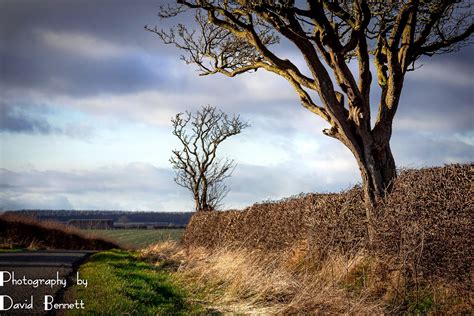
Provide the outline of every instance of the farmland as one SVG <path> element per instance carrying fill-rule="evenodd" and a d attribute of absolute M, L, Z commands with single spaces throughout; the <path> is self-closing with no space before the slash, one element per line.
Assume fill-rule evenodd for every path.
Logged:
<path fill-rule="evenodd" d="M 86 232 L 91 235 L 102 237 L 104 237 L 121 245 L 128 248 L 137 249 L 143 248 L 154 243 L 167 240 L 179 240 L 185 229 L 116 229 L 114 230 L 87 230 Z"/>

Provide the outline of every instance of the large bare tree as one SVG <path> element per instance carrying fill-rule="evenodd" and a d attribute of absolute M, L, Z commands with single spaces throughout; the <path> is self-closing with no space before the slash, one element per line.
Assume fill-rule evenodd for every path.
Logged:
<path fill-rule="evenodd" d="M 173 130 L 173 135 L 177 136 L 182 146 L 182 150 L 173 150 L 170 162 L 176 171 L 175 182 L 191 192 L 195 201 L 195 211 L 208 211 L 215 210 L 228 192 L 228 188 L 224 180 L 230 176 L 235 166 L 234 160 L 217 158 L 217 148 L 226 139 L 241 132 L 248 124 L 240 120 L 239 116 L 228 117 L 228 115 L 211 106 L 204 106 L 193 115 L 189 112 L 177 114 L 172 120 Z"/>
<path fill-rule="evenodd" d="M 384 194 L 396 176 L 396 168 L 390 145 L 392 125 L 399 103 L 406 73 L 417 68 L 415 62 L 423 55 L 430 56 L 453 51 L 466 43 L 473 31 L 470 1 L 439 0 L 347 1 L 321 0 L 294 1 L 290 0 L 212 0 L 178 0 L 177 4 L 161 7 L 161 17 L 168 18 L 190 11 L 195 13 L 196 29 L 181 25 L 166 31 L 156 28 L 146 28 L 159 35 L 165 43 L 177 45 L 184 53 L 183 61 L 198 65 L 201 75 L 222 74 L 232 77 L 248 72 L 264 69 L 284 78 L 292 85 L 304 107 L 325 120 L 330 126 L 323 133 L 340 141 L 352 152 L 360 169 L 367 209 L 371 209 Z M 276 47 L 278 43 L 288 43 L 305 60 L 305 67 L 298 67 L 295 62 L 284 58 Z M 374 77 L 380 90 L 380 96 L 376 113 L 371 113 L 371 83 Z M 351 60 L 358 70 L 353 70 L 348 66 Z M 371 63 L 376 73 L 372 75 Z"/>

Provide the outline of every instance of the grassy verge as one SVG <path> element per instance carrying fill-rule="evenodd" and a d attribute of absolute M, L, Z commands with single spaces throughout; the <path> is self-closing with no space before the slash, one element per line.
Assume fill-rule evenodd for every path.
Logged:
<path fill-rule="evenodd" d="M 140 261 L 134 253 L 120 250 L 111 250 L 98 253 L 92 256 L 89 261 L 80 268 L 80 277 L 88 281 L 88 287 L 73 286 L 66 294 L 66 300 L 71 298 L 85 301 L 86 314 L 113 315 L 125 314 L 130 315 L 182 315 L 197 314 L 201 312 L 200 307 L 186 301 L 186 295 L 184 291 L 174 284 L 169 273 L 158 267 Z M 84 310 L 73 310 L 67 315 L 84 315 Z"/>
<path fill-rule="evenodd" d="M 95 230 L 85 231 L 92 236 L 103 237 L 118 243 L 119 244 L 124 247 L 135 249 L 140 249 L 159 242 L 170 240 L 179 240 L 184 232 L 184 229 L 117 229 L 113 230 Z"/>

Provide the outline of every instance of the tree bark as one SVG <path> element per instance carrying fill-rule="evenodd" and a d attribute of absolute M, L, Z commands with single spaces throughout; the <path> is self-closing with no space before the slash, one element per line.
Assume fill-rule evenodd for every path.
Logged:
<path fill-rule="evenodd" d="M 363 155 L 366 157 L 356 157 L 359 164 L 363 185 L 364 196 L 366 203 L 374 208 L 390 189 L 392 182 L 396 176 L 396 168 L 395 163 L 389 144 L 387 143 L 381 148 L 372 148 L 370 153 Z"/>
<path fill-rule="evenodd" d="M 380 172 L 382 180 L 382 187 L 385 189 L 381 196 L 384 197 L 386 192 L 390 191 L 393 181 L 397 175 L 395 161 L 389 144 L 388 142 L 381 147 L 382 148 L 375 147 L 373 151 L 373 155 L 376 163 L 376 169 Z"/>
<path fill-rule="evenodd" d="M 355 154 L 360 170 L 362 181 L 362 185 L 366 211 L 367 233 L 369 244 L 372 244 L 374 233 L 373 218 L 377 205 L 385 196 L 390 190 L 394 179 L 396 178 L 396 167 L 392 152 L 388 141 L 382 146 L 370 146 L 373 148 L 368 148 L 367 152 L 358 152 Z"/>

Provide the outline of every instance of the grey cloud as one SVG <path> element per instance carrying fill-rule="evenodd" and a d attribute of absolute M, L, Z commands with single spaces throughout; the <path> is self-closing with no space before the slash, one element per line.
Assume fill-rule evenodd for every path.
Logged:
<path fill-rule="evenodd" d="M 0 210 L 9 210 L 32 209 L 73 209 L 73 207 L 69 200 L 63 196 L 41 196 L 35 195 L 31 196 L 27 196 L 19 194 L 11 194 L 7 192 L 0 192 Z"/>
<path fill-rule="evenodd" d="M 91 60 L 54 51 L 39 44 L 34 52 L 18 50 L 7 54 L 3 54 L 2 58 L 7 61 L 3 67 L 0 82 L 5 88 L 12 87 L 20 87 L 24 89 L 31 89 L 52 94 L 81 95 L 91 95 L 101 93 L 128 93 L 140 90 L 159 87 L 163 80 L 157 73 L 160 69 L 152 69 L 146 65 L 140 56 L 136 55 L 110 58 L 109 60 Z"/>
<path fill-rule="evenodd" d="M 338 192 L 342 189 L 346 189 L 351 187 L 361 180 L 355 167 L 353 170 L 339 170 L 341 171 L 329 170 L 325 171 L 321 169 L 316 170 L 307 166 L 303 167 L 300 160 L 299 167 L 305 170 L 300 170 L 296 167 L 297 159 L 290 163 L 278 166 L 271 167 L 248 165 L 238 165 L 234 173 L 233 177 L 229 179 L 229 185 L 231 190 L 226 199 L 227 204 L 234 208 L 243 208 L 256 202 L 260 202 L 266 200 L 276 200 L 301 193 L 320 192 Z"/>
<path fill-rule="evenodd" d="M 157 15 L 160 4 L 167 1 L 139 0 L 134 1 L 124 0 L 104 0 L 100 1 L 92 0 L 75 1 L 71 0 L 58 1 L 54 0 L 28 1 L 5 0 L 1 2 L 0 21 L 2 28 L 1 39 L 16 45 L 21 38 L 25 39 L 31 29 L 38 28 L 84 32 L 96 34 L 100 37 L 128 46 L 136 46 L 150 49 L 159 49 L 161 45 L 155 41 L 151 34 L 144 31 L 144 25 L 159 22 Z"/>
<path fill-rule="evenodd" d="M 56 194 L 71 193 L 110 192 L 153 192 L 158 189 L 165 189 L 172 184 L 172 176 L 170 170 L 156 168 L 147 164 L 131 164 L 124 167 L 104 167 L 93 170 L 64 172 L 51 170 L 43 171 L 34 170 L 19 172 L 15 172 L 3 169 L 0 172 L 2 182 L 0 185 L 7 189 L 12 190 L 20 189 L 29 192 L 39 192 Z"/>
<path fill-rule="evenodd" d="M 149 164 L 141 163 L 135 163 L 124 166 L 114 166 L 78 171 L 43 171 L 33 170 L 15 171 L 0 169 L 0 209 L 43 208 L 70 208 L 135 209 L 169 211 L 178 211 L 189 210 L 192 206 L 192 198 L 189 192 L 178 186 L 173 181 L 174 172 L 170 169 L 157 168 Z M 324 179 L 329 173 L 324 171 L 300 172 L 294 170 L 294 165 L 290 164 L 279 166 L 267 167 L 239 164 L 233 176 L 229 180 L 231 191 L 223 203 L 229 208 L 244 207 L 258 201 L 269 199 L 276 199 L 302 192 L 321 191 L 335 191 L 341 186 L 345 187 L 357 181 L 356 176 L 352 182 L 347 182 L 348 176 L 355 174 L 348 172 L 342 182 L 329 183 Z M 340 173 L 346 173 L 343 169 Z M 38 204 L 34 205 L 36 199 Z"/>
<path fill-rule="evenodd" d="M 10 107 L 4 104 L 0 104 L 0 132 L 23 133 L 28 133 L 49 134 L 59 131 L 49 124 L 48 121 L 42 118 L 37 118 L 33 117 L 29 114 L 16 108 Z"/>
<path fill-rule="evenodd" d="M 286 106 L 290 101 L 299 107 L 296 95 L 290 100 L 266 102 L 262 100 L 251 100 L 252 96 L 247 95 L 247 101 L 241 90 L 236 89 L 236 79 L 228 79 L 222 76 L 214 76 L 210 79 L 206 78 L 198 78 L 193 65 L 187 66 L 178 61 L 180 52 L 175 48 L 165 45 L 154 35 L 143 30 L 145 24 L 154 25 L 165 28 L 178 22 L 186 22 L 186 16 L 177 21 L 170 20 L 160 21 L 157 16 L 160 4 L 170 2 L 145 0 L 131 2 L 126 0 L 112 1 L 62 1 L 45 0 L 28 2 L 4 1 L 0 5 L 0 20 L 2 24 L 2 42 L 9 43 L 0 49 L 0 59 L 3 63 L 2 85 L 44 90 L 52 94 L 64 93 L 77 96 L 104 93 L 122 94 L 150 89 L 191 94 L 199 92 L 211 99 L 215 96 L 223 103 L 227 101 L 232 109 L 271 115 L 276 107 Z M 417 80 L 412 80 L 408 77 L 400 110 L 400 116 L 414 117 L 413 112 L 420 113 L 428 110 L 438 116 L 446 116 L 446 112 L 441 104 L 456 103 L 458 116 L 450 121 L 463 120 L 460 125 L 465 127 L 469 111 L 466 100 L 472 99 L 472 92 L 465 89 L 448 89 L 431 82 L 423 82 L 417 87 Z M 41 44 L 35 36 L 35 30 L 43 30 L 84 33 L 112 43 L 125 50 L 131 47 L 136 49 L 136 53 L 100 61 L 90 60 L 76 56 L 58 53 Z M 422 59 L 427 64 L 433 61 L 444 62 L 455 61 L 463 67 L 472 65 L 471 58 L 474 47 L 465 48 L 458 53 Z M 427 100 L 431 97 L 418 92 L 427 90 L 434 91 L 443 91 L 443 102 L 438 94 L 431 93 L 433 101 Z M 159 62 L 157 69 L 152 69 L 144 59 L 146 55 Z M 281 92 L 278 88 L 274 91 L 263 91 L 269 95 Z M 253 76 L 242 77 L 240 82 L 244 82 Z M 228 99 L 238 99 L 238 102 L 229 102 Z M 269 80 L 282 81 L 272 76 Z"/>
<path fill-rule="evenodd" d="M 171 170 L 154 167 L 148 164 L 134 163 L 126 166 L 106 167 L 88 170 L 76 171 L 54 171 L 50 170 L 42 171 L 35 170 L 15 171 L 0 169 L 0 186 L 2 192 L 0 196 L 0 209 L 43 208 L 51 209 L 58 208 L 69 208 L 82 209 L 86 208 L 99 209 L 129 209 L 156 210 L 161 206 L 169 209 L 159 209 L 161 211 L 189 209 L 191 204 L 187 193 L 182 191 L 173 182 L 173 174 Z M 34 201 L 39 201 L 35 206 Z"/>
<path fill-rule="evenodd" d="M 427 166 L 440 165 L 450 163 L 466 163 L 474 161 L 474 142 L 469 143 L 461 140 L 456 135 L 440 133 L 429 133 L 401 132 L 393 136 L 392 147 L 398 166 L 416 168 Z M 464 138 L 474 140 L 472 133 L 467 133 Z"/>
<path fill-rule="evenodd" d="M 472 60 L 472 55 L 474 52 L 474 48 L 472 39 L 458 46 L 458 47 L 454 52 L 442 54 L 431 56 L 424 56 L 420 58 L 418 62 L 418 66 L 431 62 L 436 60 L 436 61 L 441 63 L 446 62 L 455 61 L 460 64 L 466 65 L 472 69 L 473 65 Z"/>
<path fill-rule="evenodd" d="M 424 131 L 431 131 L 435 132 L 442 131 L 448 132 L 473 130 L 474 126 L 474 113 L 472 109 L 472 101 L 474 97 L 473 91 L 474 85 L 466 87 L 461 87 L 440 82 L 429 82 L 408 78 L 405 84 L 403 93 L 395 123 L 394 124 L 395 128 L 399 127 L 405 130 Z M 404 121 L 409 121 L 418 122 L 418 125 L 403 125 Z"/>
<path fill-rule="evenodd" d="M 54 94 L 87 95 L 102 93 L 124 93 L 160 87 L 173 81 L 165 74 L 170 70 L 164 59 L 157 56 L 156 60 L 162 60 L 153 63 L 155 68 L 158 63 L 158 69 L 153 69 L 146 59 L 160 51 L 162 46 L 159 40 L 142 28 L 149 20 L 156 20 L 159 4 L 154 1 L 109 1 L 66 1 L 62 2 L 52 1 L 1 1 L 0 6 L 0 60 L 1 70 L 0 83 L 4 88 L 15 87 L 39 90 Z M 74 51 L 64 52 L 48 46 L 38 38 L 38 33 L 44 31 L 84 34 L 115 45 L 119 49 L 123 48 L 124 55 L 96 60 L 77 55 Z M 93 52 L 97 47 L 81 47 Z"/>
<path fill-rule="evenodd" d="M 6 133 L 17 134 L 65 135 L 74 138 L 89 140 L 95 131 L 95 128 L 86 122 L 82 123 L 69 123 L 64 126 L 56 126 L 50 123 L 48 118 L 56 114 L 53 109 L 42 105 L 13 105 L 8 103 L 0 102 L 0 132 Z"/>

